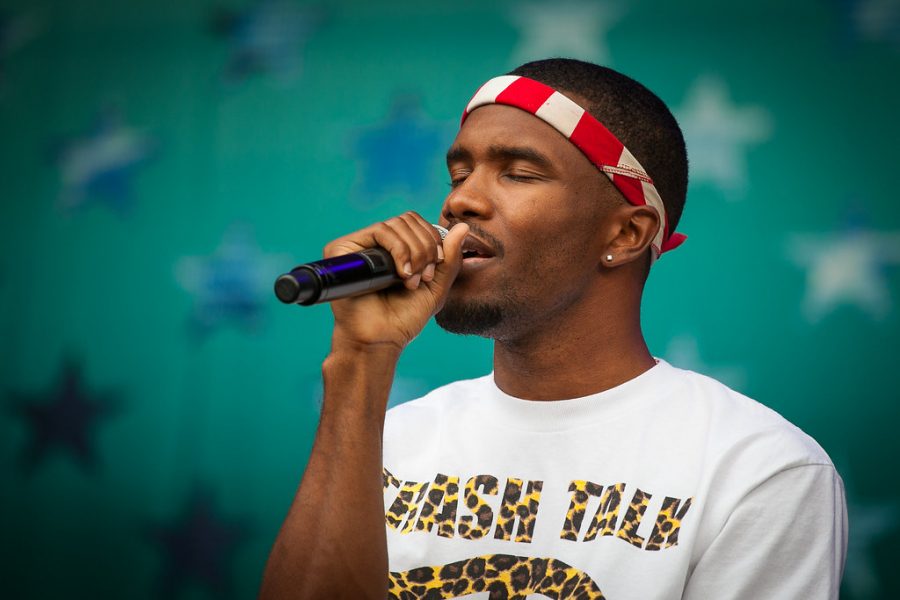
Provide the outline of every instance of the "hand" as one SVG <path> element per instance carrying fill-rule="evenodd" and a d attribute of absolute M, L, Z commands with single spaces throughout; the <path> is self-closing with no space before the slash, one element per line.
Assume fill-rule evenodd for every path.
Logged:
<path fill-rule="evenodd" d="M 330 302 L 335 320 L 333 345 L 349 344 L 368 348 L 381 347 L 400 351 L 421 332 L 430 317 L 441 309 L 451 286 L 459 271 L 462 259 L 461 246 L 469 227 L 463 223 L 455 225 L 442 243 L 439 234 L 432 225 L 415 212 L 411 211 L 335 240 L 324 248 L 324 259 L 379 246 L 390 252 L 403 284 L 374 293 Z"/>

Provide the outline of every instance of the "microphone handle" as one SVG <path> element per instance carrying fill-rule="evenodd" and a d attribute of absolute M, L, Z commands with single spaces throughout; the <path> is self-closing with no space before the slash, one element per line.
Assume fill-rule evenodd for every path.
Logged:
<path fill-rule="evenodd" d="M 283 303 L 291 304 L 310 305 L 373 292 L 389 287 L 401 281 L 400 277 L 396 275 L 393 259 L 388 251 L 378 246 L 358 252 L 304 264 L 281 276 L 275 281 L 275 294 Z"/>

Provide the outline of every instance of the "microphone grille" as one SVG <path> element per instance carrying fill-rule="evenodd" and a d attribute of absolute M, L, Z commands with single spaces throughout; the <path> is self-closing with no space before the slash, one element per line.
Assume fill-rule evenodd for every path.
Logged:
<path fill-rule="evenodd" d="M 445 239 L 449 232 L 447 229 L 441 226 L 434 224 L 431 225 L 438 231 L 442 241 L 443 240 Z"/>

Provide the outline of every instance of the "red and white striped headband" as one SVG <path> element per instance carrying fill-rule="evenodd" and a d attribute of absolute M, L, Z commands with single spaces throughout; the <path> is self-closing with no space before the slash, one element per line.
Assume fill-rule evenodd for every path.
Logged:
<path fill-rule="evenodd" d="M 649 205 L 659 213 L 662 224 L 651 243 L 653 260 L 663 253 L 678 247 L 687 238 L 683 234 L 670 232 L 665 207 L 652 180 L 637 160 L 607 128 L 571 99 L 543 83 L 522 76 L 504 75 L 489 80 L 476 92 L 463 113 L 461 125 L 473 110 L 487 104 L 504 104 L 524 110 L 543 120 L 555 128 L 571 142 L 601 171 L 607 175 L 613 184 L 632 205 Z"/>

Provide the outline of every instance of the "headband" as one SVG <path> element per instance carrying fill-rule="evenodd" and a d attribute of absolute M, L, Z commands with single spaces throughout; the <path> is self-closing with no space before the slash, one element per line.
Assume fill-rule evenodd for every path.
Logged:
<path fill-rule="evenodd" d="M 598 169 L 607 175 L 613 184 L 633 206 L 649 205 L 660 214 L 661 226 L 651 242 L 653 260 L 663 253 L 678 247 L 687 238 L 683 234 L 670 232 L 666 210 L 658 192 L 652 180 L 637 160 L 607 128 L 571 99 L 543 83 L 522 76 L 506 75 L 491 79 L 478 90 L 467 106 L 462 116 L 461 125 L 475 108 L 489 104 L 503 104 L 521 109 L 543 120 L 555 128 L 581 151 Z"/>

